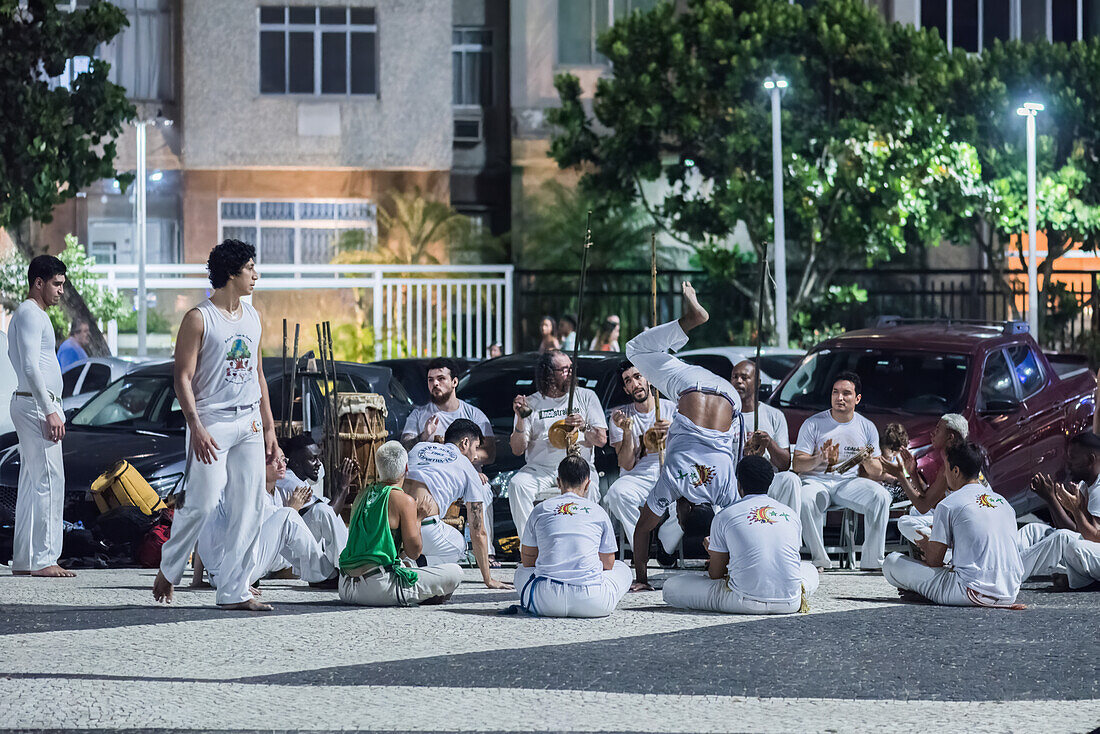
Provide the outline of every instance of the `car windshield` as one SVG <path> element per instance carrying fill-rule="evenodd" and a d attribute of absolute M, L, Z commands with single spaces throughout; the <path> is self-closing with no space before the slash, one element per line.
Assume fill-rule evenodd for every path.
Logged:
<path fill-rule="evenodd" d="M 108 426 L 162 429 L 166 427 L 162 418 L 164 401 L 170 394 L 174 398 L 170 377 L 127 376 L 110 385 L 81 408 L 72 418 L 72 424 L 79 426 Z"/>
<path fill-rule="evenodd" d="M 775 404 L 782 407 L 822 410 L 829 408 L 832 385 L 837 374 L 843 371 L 852 371 L 859 375 L 862 383 L 861 409 L 873 412 L 928 414 L 938 415 L 958 411 L 964 400 L 969 357 L 925 352 L 867 349 L 854 350 L 827 349 L 808 355 L 796 369 L 780 391 Z"/>

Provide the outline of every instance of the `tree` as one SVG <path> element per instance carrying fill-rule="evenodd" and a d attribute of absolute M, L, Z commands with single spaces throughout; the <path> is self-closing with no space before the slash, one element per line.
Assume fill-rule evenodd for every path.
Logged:
<path fill-rule="evenodd" d="M 821 0 L 810 7 L 767 0 L 687 0 L 684 10 L 664 2 L 648 13 L 632 13 L 601 36 L 597 47 L 613 64 L 613 77 L 599 80 L 590 119 L 576 78 L 565 74 L 555 80 L 563 105 L 549 116 L 557 127 L 550 153 L 560 166 L 583 169 L 581 185 L 619 205 L 639 200 L 657 224 L 688 245 L 712 249 L 730 236 L 740 221 L 746 226 L 755 256 L 740 259 L 745 267 L 731 268 L 731 286 L 754 300 L 756 264 L 772 232 L 771 121 L 762 81 L 778 69 L 791 83 L 782 110 L 785 214 L 789 260 L 802 274 L 792 283 L 792 310 L 802 309 L 827 290 L 837 269 L 887 261 L 917 242 L 932 244 L 961 236 L 982 196 L 978 159 L 972 147 L 952 138 L 944 107 L 947 92 L 966 72 L 967 57 L 949 54 L 935 33 L 889 22 L 861 0 Z"/>
<path fill-rule="evenodd" d="M 123 300 L 118 294 L 102 285 L 103 277 L 91 269 L 96 262 L 87 255 L 84 246 L 78 242 L 76 237 L 70 234 L 65 237 L 66 248 L 58 256 L 67 268 L 67 281 L 65 290 L 74 289 L 80 293 L 93 319 L 99 324 L 120 319 L 124 314 Z M 20 251 L 14 251 L 0 262 L 0 305 L 12 312 L 26 298 L 28 260 Z M 67 334 L 71 320 L 61 308 L 51 308 L 48 312 L 56 335 L 59 339 Z"/>
<path fill-rule="evenodd" d="M 104 0 L 93 0 L 86 9 L 70 12 L 60 10 L 52 0 L 0 0 L 0 99 L 5 100 L 6 114 L 0 116 L 0 226 L 10 230 L 20 252 L 29 259 L 38 254 L 31 246 L 22 225 L 29 220 L 50 222 L 53 209 L 96 180 L 119 176 L 114 169 L 116 150 L 114 139 L 122 132 L 122 124 L 136 115 L 136 109 L 127 101 L 125 89 L 107 80 L 109 64 L 93 58 L 87 71 L 77 76 L 70 90 L 63 87 L 52 89 L 45 79 L 62 75 L 70 58 L 92 55 L 98 45 L 110 41 L 127 23 L 124 11 Z M 69 319 L 79 318 L 89 322 L 92 335 L 89 354 L 108 354 L 106 342 L 83 297 L 76 288 L 68 288 L 61 303 Z"/>

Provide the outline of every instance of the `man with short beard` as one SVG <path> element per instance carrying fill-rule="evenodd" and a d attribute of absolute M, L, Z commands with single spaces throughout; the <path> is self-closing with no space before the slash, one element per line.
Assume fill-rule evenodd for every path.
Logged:
<path fill-rule="evenodd" d="M 788 425 L 782 411 L 764 403 L 758 403 L 756 366 L 751 360 L 744 360 L 733 367 L 731 382 L 741 398 L 746 435 L 744 456 L 764 456 L 776 470 L 766 495 L 799 513 L 801 506 L 801 481 L 797 475 L 789 470 L 791 466 L 791 455 Z M 753 430 L 758 421 L 759 429 Z"/>
<path fill-rule="evenodd" d="M 518 536 L 522 538 L 524 527 L 537 499 L 545 499 L 557 494 L 557 467 L 567 455 L 567 449 L 552 447 L 547 434 L 551 426 L 561 419 L 570 430 L 578 432 L 579 455 L 588 462 L 591 474 L 589 497 L 597 503 L 599 477 L 593 463 L 593 449 L 607 442 L 607 426 L 603 411 L 596 394 L 591 389 L 576 387 L 573 414 L 568 414 L 569 391 L 574 367 L 571 359 L 562 351 L 554 349 L 539 354 L 535 369 L 535 384 L 538 391 L 529 396 L 517 395 L 512 402 L 516 418 L 509 443 L 513 454 L 525 456 L 526 465 L 514 475 L 509 484 L 509 505 Z"/>
<path fill-rule="evenodd" d="M 631 362 L 623 360 L 618 371 L 625 391 L 632 400 L 630 404 L 620 406 L 613 411 L 609 428 L 609 441 L 615 449 L 620 469 L 619 477 L 607 491 L 606 502 L 609 511 L 623 526 L 627 542 L 632 541 L 635 527 L 644 504 L 660 473 L 659 452 L 649 452 L 644 444 L 644 437 L 649 428 L 656 428 L 663 442 L 676 410 L 675 401 L 661 399 L 661 421 L 657 421 L 652 387 Z"/>

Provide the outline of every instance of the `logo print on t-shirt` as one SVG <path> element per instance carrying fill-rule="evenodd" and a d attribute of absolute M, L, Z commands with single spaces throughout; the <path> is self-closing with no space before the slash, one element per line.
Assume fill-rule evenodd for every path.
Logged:
<path fill-rule="evenodd" d="M 225 377 L 226 381 L 235 384 L 243 384 L 253 377 L 253 366 L 251 362 L 252 354 L 244 337 L 239 335 L 226 340 L 230 345 L 226 353 L 226 368 Z"/>
<path fill-rule="evenodd" d="M 778 522 L 778 518 L 782 518 L 789 521 L 790 517 L 788 513 L 780 513 L 774 507 L 765 505 L 758 508 L 750 512 L 747 517 L 750 523 L 759 523 L 774 524 Z"/>
<path fill-rule="evenodd" d="M 998 504 L 1002 504 L 1004 501 L 1003 499 L 986 493 L 981 493 L 976 499 L 976 503 L 979 507 L 988 508 L 995 508 Z"/>
<path fill-rule="evenodd" d="M 454 455 L 445 445 L 435 444 L 431 444 L 420 449 L 418 458 L 423 461 L 431 463 L 441 464 L 452 463 L 455 459 Z"/>
<path fill-rule="evenodd" d="M 700 487 L 705 485 L 709 485 L 716 475 L 716 471 L 713 467 L 697 464 L 693 464 L 691 470 L 686 472 L 682 471 L 677 472 L 677 479 L 688 479 L 693 487 Z"/>
<path fill-rule="evenodd" d="M 556 515 L 560 515 L 573 516 L 582 511 L 587 514 L 591 511 L 589 508 L 574 502 L 567 502 L 557 508 L 554 513 Z"/>

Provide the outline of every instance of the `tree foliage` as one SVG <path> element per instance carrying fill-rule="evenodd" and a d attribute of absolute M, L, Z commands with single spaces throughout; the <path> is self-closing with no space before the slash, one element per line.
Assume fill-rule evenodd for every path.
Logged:
<path fill-rule="evenodd" d="M 114 139 L 121 133 L 123 123 L 135 116 L 135 108 L 127 101 L 125 89 L 107 80 L 109 64 L 93 58 L 87 71 L 77 76 L 70 88 L 50 88 L 47 78 L 62 75 L 68 60 L 81 56 L 91 56 L 98 45 L 110 41 L 127 23 L 124 11 L 104 0 L 94 0 L 84 9 L 68 13 L 51 0 L 0 0 L 0 94 L 6 114 L 0 115 L 0 227 L 9 228 L 21 252 L 28 258 L 37 255 L 19 229 L 26 220 L 50 222 L 54 208 L 97 180 L 117 176 L 114 166 L 116 151 Z M 79 317 L 92 322 L 92 354 L 105 353 L 106 344 L 80 292 L 69 288 L 62 303 L 70 318 Z"/>

